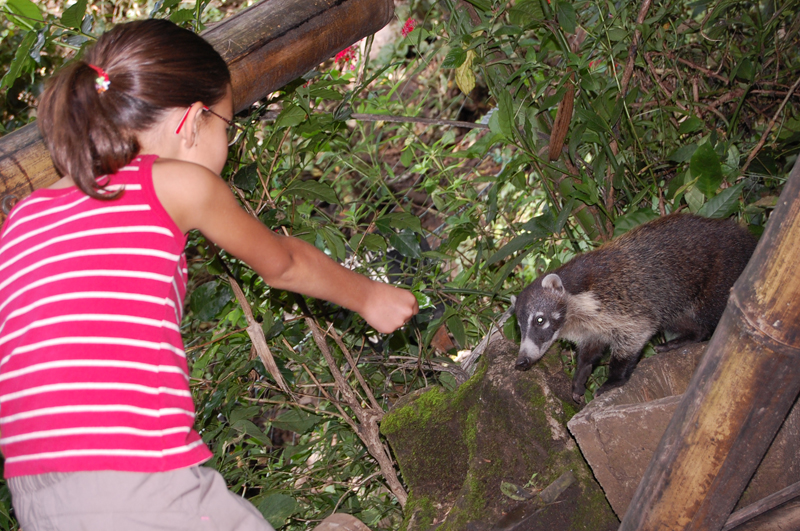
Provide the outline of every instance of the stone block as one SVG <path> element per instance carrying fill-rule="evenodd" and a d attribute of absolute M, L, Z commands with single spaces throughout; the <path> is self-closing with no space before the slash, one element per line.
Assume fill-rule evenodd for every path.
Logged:
<path fill-rule="evenodd" d="M 683 394 L 687 388 L 692 375 L 705 350 L 706 344 L 702 343 L 660 354 L 641 361 L 627 384 L 595 399 L 569 421 L 568 426 L 618 517 L 622 519 L 637 487 Z M 800 480 L 800 409 L 795 405 L 785 422 L 737 505 L 737 510 Z M 737 466 L 733 463 L 724 466 Z"/>

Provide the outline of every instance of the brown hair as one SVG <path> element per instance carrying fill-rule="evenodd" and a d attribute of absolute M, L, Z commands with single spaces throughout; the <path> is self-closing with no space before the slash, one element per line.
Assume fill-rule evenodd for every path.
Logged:
<path fill-rule="evenodd" d="M 209 107 L 224 99 L 230 84 L 230 74 L 225 62 L 209 43 L 196 34 L 165 20 L 149 19 L 119 25 L 101 36 L 82 58 L 65 67 L 51 78 L 42 96 L 38 112 L 38 125 L 55 165 L 60 174 L 70 176 L 84 193 L 93 197 L 108 199 L 116 195 L 103 193 L 96 177 L 115 173 L 133 159 L 139 152 L 137 133 L 147 130 L 159 121 L 165 111 L 202 102 Z M 110 84 L 106 92 L 99 92 L 96 85 L 97 73 L 89 64 L 102 68 L 107 73 Z"/>

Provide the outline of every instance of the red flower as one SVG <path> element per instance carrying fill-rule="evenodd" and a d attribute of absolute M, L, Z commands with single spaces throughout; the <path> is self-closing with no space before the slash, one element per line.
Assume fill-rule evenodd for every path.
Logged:
<path fill-rule="evenodd" d="M 412 18 L 408 18 L 401 30 L 401 35 L 406 38 L 414 29 L 418 23 Z"/>
<path fill-rule="evenodd" d="M 357 55 L 358 47 L 354 44 L 336 54 L 334 61 L 342 65 L 342 66 L 346 65 L 355 59 L 356 59 Z M 351 70 L 355 68 L 351 65 Z"/>

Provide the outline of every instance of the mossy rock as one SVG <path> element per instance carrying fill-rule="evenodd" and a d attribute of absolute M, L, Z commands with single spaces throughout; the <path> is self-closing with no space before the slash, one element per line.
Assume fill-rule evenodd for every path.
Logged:
<path fill-rule="evenodd" d="M 497 529 L 563 531 L 572 530 L 603 531 L 616 529 L 619 523 L 564 425 L 576 411 L 570 400 L 570 382 L 558 363 L 540 364 L 525 373 L 513 369 L 519 347 L 513 343 L 500 339 L 489 346 L 475 375 L 455 391 L 446 392 L 440 388 L 429 389 L 402 400 L 383 420 L 381 429 L 391 445 L 410 493 L 403 529 L 407 531 L 492 530 Z M 569 470 L 577 480 L 552 503 L 543 504 L 536 494 Z"/>

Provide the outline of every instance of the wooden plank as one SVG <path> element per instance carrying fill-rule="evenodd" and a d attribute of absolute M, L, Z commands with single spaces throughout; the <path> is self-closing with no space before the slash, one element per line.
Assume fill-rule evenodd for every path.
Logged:
<path fill-rule="evenodd" d="M 740 525 L 774 509 L 795 498 L 800 496 L 800 483 L 794 483 L 766 497 L 735 512 L 730 516 L 723 527 L 722 531 L 733 531 Z"/>
<path fill-rule="evenodd" d="M 382 28 L 393 17 L 394 5 L 392 0 L 265 0 L 206 30 L 203 35 L 225 59 L 231 71 L 235 110 L 240 113 L 253 103 L 307 72 L 339 51 Z M 0 203 L 6 207 L 30 194 L 34 189 L 48 186 L 58 179 L 35 122 L 0 138 Z M 0 212 L 0 223 L 5 218 Z"/>
<path fill-rule="evenodd" d="M 795 531 L 800 530 L 800 498 L 796 498 L 741 524 L 730 531 Z"/>
<path fill-rule="evenodd" d="M 620 527 L 623 531 L 674 530 L 718 531 L 722 528 L 800 391 L 800 261 L 797 254 L 800 243 L 800 164 L 795 164 L 753 257 L 732 291 L 727 308 L 702 360 L 637 490 Z"/>

